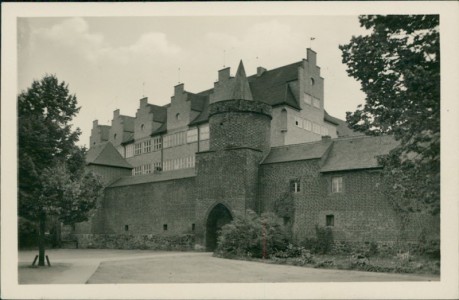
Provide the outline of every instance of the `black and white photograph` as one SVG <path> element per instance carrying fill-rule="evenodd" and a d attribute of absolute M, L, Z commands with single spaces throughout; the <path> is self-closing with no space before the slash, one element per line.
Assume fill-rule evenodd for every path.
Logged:
<path fill-rule="evenodd" d="M 2 157 L 1 261 L 2 299 L 356 299 L 453 299 L 459 297 L 458 276 L 458 154 L 459 6 L 457 2 L 310 2 L 2 3 L 2 102 L 1 117 Z"/>

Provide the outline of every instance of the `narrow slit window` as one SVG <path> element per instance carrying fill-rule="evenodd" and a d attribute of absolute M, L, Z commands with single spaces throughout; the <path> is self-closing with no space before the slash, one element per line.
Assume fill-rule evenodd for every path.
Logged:
<path fill-rule="evenodd" d="M 163 224 L 163 230 L 166 231 L 168 230 L 168 225 L 167 224 Z"/>
<path fill-rule="evenodd" d="M 334 215 L 326 215 L 326 226 L 334 226 Z"/>

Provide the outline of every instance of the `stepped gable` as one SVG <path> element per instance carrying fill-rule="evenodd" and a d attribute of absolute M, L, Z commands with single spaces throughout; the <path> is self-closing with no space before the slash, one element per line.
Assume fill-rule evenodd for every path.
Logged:
<path fill-rule="evenodd" d="M 126 162 L 115 148 L 110 142 L 106 142 L 95 145 L 88 150 L 86 157 L 86 165 L 98 165 L 116 167 L 123 168 L 132 169 L 132 166 Z"/>
<path fill-rule="evenodd" d="M 320 171 L 323 172 L 328 172 L 350 170 L 364 169 L 381 168 L 377 160 L 377 156 L 389 154 L 388 153 L 400 144 L 391 136 L 361 136 L 357 137 L 341 138 L 333 140 L 333 145 L 323 166 Z"/>

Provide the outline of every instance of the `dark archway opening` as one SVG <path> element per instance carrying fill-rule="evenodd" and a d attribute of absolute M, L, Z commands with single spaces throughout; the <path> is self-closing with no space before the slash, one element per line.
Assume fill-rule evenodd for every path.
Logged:
<path fill-rule="evenodd" d="M 217 241 L 218 235 L 222 227 L 226 224 L 232 221 L 232 216 L 229 210 L 222 204 L 217 204 L 211 211 L 208 216 L 206 226 L 206 251 L 214 251 L 217 246 Z"/>

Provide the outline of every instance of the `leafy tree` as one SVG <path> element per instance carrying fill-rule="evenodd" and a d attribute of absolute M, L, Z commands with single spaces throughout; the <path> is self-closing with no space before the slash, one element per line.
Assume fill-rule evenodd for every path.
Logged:
<path fill-rule="evenodd" d="M 31 87 L 26 91 L 21 92 L 18 98 L 18 148 L 19 176 L 18 180 L 19 190 L 19 215 L 39 223 L 39 265 L 43 266 L 45 257 L 44 240 L 46 220 L 46 216 L 53 215 L 66 224 L 72 224 L 86 220 L 89 211 L 94 207 L 102 189 L 101 179 L 91 173 L 85 172 L 84 160 L 86 149 L 78 147 L 76 143 L 81 133 L 79 129 L 72 130 L 71 120 L 78 113 L 79 109 L 75 95 L 70 95 L 67 85 L 63 82 L 59 83 L 55 75 L 46 75 L 42 80 L 33 82 Z"/>
<path fill-rule="evenodd" d="M 427 211 L 438 215 L 440 207 L 440 68 L 439 21 L 438 15 L 402 15 L 380 16 L 382 15 L 359 16 L 360 25 L 371 31 L 368 35 L 352 37 L 349 44 L 341 45 L 343 63 L 347 64 L 347 73 L 361 82 L 361 90 L 366 93 L 366 103 L 354 112 L 348 112 L 346 118 L 350 128 L 370 135 L 392 134 L 399 144 L 389 155 L 378 159 L 385 168 L 384 175 L 392 191 L 391 198 L 400 212 Z"/>

